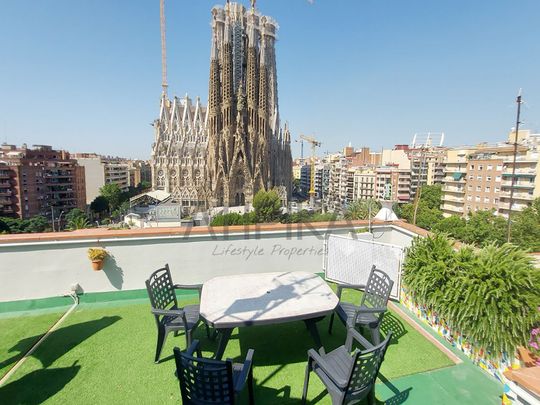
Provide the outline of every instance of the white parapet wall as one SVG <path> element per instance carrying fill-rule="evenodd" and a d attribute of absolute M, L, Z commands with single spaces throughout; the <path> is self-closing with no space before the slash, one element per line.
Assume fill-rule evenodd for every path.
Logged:
<path fill-rule="evenodd" d="M 326 233 L 347 234 L 359 227 L 358 223 L 321 225 L 314 224 L 305 225 L 253 226 L 215 231 L 210 228 L 163 230 L 150 232 L 145 230 L 129 231 L 93 231 L 18 238 L 14 235 L 0 237 L 0 302 L 61 296 L 70 291 L 73 285 L 78 284 L 85 293 L 143 289 L 150 273 L 168 263 L 176 283 L 187 284 L 197 284 L 220 275 L 283 271 L 305 271 L 317 273 L 323 271 L 324 237 Z M 374 235 L 387 243 L 408 244 L 412 236 L 394 226 L 380 225 L 374 227 Z M 112 255 L 106 259 L 103 271 L 93 271 L 87 255 L 88 247 L 103 247 Z"/>

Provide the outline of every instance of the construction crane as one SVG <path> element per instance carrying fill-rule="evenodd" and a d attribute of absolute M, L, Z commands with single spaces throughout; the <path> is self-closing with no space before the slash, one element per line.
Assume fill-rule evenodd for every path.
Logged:
<path fill-rule="evenodd" d="M 321 146 L 321 142 L 312 137 L 304 135 L 300 135 L 301 139 L 311 144 L 311 157 L 310 184 L 310 188 L 309 192 L 310 198 L 310 205 L 313 209 L 315 205 L 315 191 L 314 187 L 315 175 L 315 168 L 316 148 Z"/>
<path fill-rule="evenodd" d="M 165 3 L 164 5 L 165 0 L 160 0 L 160 21 L 161 43 L 161 53 L 162 75 L 162 95 L 166 97 L 167 95 L 167 90 L 168 86 L 167 79 L 167 73 L 166 50 L 166 43 L 165 8 Z"/>

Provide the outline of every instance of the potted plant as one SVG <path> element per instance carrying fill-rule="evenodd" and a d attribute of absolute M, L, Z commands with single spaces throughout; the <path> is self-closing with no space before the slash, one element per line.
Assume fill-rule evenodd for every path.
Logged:
<path fill-rule="evenodd" d="M 103 263 L 108 254 L 107 250 L 106 249 L 97 247 L 99 248 L 89 248 L 88 251 L 88 256 L 89 258 L 92 262 L 92 267 L 94 271 L 102 270 L 103 268 Z"/>

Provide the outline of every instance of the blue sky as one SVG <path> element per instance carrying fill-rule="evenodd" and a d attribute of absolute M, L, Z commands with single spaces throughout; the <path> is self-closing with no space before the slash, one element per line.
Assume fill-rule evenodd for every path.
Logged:
<path fill-rule="evenodd" d="M 470 144 L 482 141 L 493 142 L 504 139 L 515 119 L 515 95 L 521 87 L 526 103 L 523 109 L 524 127 L 540 131 L 540 1 L 536 0 L 333 0 L 258 0 L 258 9 L 278 20 L 280 27 L 277 47 L 280 111 L 283 120 L 288 119 L 295 139 L 300 133 L 313 134 L 323 142 L 321 152 L 337 150 L 349 142 L 358 147 L 365 145 L 376 149 L 410 141 L 415 132 L 445 131 L 448 145 Z M 148 159 L 153 139 L 151 123 L 158 113 L 161 75 L 160 64 L 159 0 L 70 1 L 64 0 L 0 0 L 0 141 L 18 144 L 49 144 L 72 151 L 87 151 Z M 210 46 L 210 10 L 217 0 L 166 0 L 169 84 L 170 94 L 200 96 L 206 103 Z M 293 153 L 299 155 L 299 146 L 295 143 Z"/>

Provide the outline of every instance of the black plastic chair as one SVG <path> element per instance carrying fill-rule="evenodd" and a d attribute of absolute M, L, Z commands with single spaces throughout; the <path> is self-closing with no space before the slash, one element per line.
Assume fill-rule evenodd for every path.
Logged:
<path fill-rule="evenodd" d="M 178 332 L 184 330 L 186 337 L 186 348 L 191 345 L 193 333 L 200 322 L 199 305 L 187 305 L 182 308 L 178 307 L 175 289 L 194 289 L 198 290 L 200 295 L 201 285 L 185 285 L 173 284 L 169 267 L 167 263 L 164 267 L 152 273 L 150 277 L 146 282 L 146 286 L 152 307 L 151 311 L 155 318 L 158 332 L 158 335 L 155 358 L 155 363 L 159 362 L 160 355 L 168 334 L 175 331 L 175 337 Z M 207 334 L 209 334 L 208 325 L 207 327 Z"/>
<path fill-rule="evenodd" d="M 327 354 L 319 353 L 313 349 L 308 350 L 308 363 L 306 369 L 302 401 L 305 405 L 307 394 L 310 374 L 313 370 L 328 390 L 332 400 L 332 404 L 356 403 L 367 397 L 369 404 L 375 404 L 375 382 L 392 334 L 387 335 L 385 340 L 378 345 L 374 346 L 369 342 L 357 331 L 352 328 L 348 328 L 347 338 L 344 346 L 340 346 Z M 353 339 L 366 349 L 361 351 L 356 349 L 352 353 Z"/>
<path fill-rule="evenodd" d="M 249 403 L 254 405 L 252 358 L 254 353 L 254 349 L 249 349 L 244 363 L 240 364 L 234 363 L 229 359 L 224 361 L 202 358 L 198 340 L 194 340 L 186 352 L 181 352 L 178 347 L 174 347 L 174 355 L 176 363 L 176 375 L 179 381 L 183 404 L 234 404 L 245 387 L 248 383 Z M 196 350 L 197 358 L 193 355 Z"/>
<path fill-rule="evenodd" d="M 337 314 L 341 321 L 348 327 L 354 327 L 357 325 L 368 327 L 371 332 L 373 343 L 380 344 L 380 333 L 379 328 L 387 308 L 387 303 L 393 286 L 393 282 L 387 274 L 381 270 L 377 269 L 373 266 L 367 281 L 366 287 L 360 286 L 341 284 L 337 284 L 337 296 L 341 299 L 334 312 L 331 316 L 329 326 L 329 333 L 331 333 L 335 314 Z M 341 301 L 342 290 L 346 288 L 364 291 L 359 306 Z"/>

